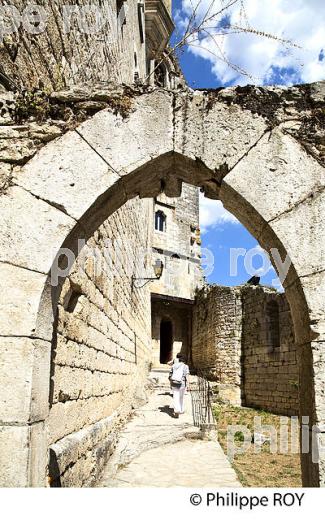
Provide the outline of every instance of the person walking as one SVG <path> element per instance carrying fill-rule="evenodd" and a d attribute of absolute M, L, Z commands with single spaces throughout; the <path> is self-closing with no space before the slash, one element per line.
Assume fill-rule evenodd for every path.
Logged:
<path fill-rule="evenodd" d="M 179 414 L 183 414 L 185 410 L 184 409 L 184 398 L 185 392 L 188 387 L 189 366 L 185 363 L 185 358 L 179 353 L 176 358 L 170 371 L 169 378 L 173 394 L 174 410 L 174 417 L 179 419 Z"/>

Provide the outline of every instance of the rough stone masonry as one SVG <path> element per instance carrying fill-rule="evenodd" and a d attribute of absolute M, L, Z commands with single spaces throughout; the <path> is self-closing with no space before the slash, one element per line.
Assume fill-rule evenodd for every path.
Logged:
<path fill-rule="evenodd" d="M 323 380 L 321 359 L 322 337 L 322 301 L 323 254 L 319 249 L 323 218 L 321 148 L 317 140 L 311 155 L 296 137 L 286 133 L 285 109 L 289 93 L 280 89 L 263 89 L 262 94 L 277 92 L 281 122 L 277 129 L 269 130 L 269 121 L 238 104 L 236 89 L 216 92 L 211 105 L 211 92 L 181 93 L 144 89 L 143 93 L 138 89 L 130 98 L 130 111 L 124 115 L 110 105 L 77 127 L 46 145 L 34 137 L 21 136 L 13 142 L 10 137 L 4 141 L 9 148 L 15 146 L 18 159 L 12 158 L 8 161 L 11 171 L 1 195 L 1 212 L 4 235 L 2 241 L 2 279 L 6 281 L 7 290 L 2 292 L 1 312 L 2 320 L 2 365 L 7 382 L 8 394 L 4 393 L 3 456 L 10 450 L 11 458 L 5 463 L 7 483 L 15 483 L 17 464 L 26 464 L 33 475 L 42 475 L 41 469 L 31 471 L 35 460 L 36 468 L 46 468 L 48 432 L 43 442 L 42 418 L 46 432 L 53 426 L 50 442 L 55 443 L 58 437 L 100 419 L 89 407 L 100 397 L 96 382 L 91 400 L 88 390 L 78 396 L 71 380 L 69 391 L 65 391 L 64 374 L 70 372 L 69 361 L 64 361 L 56 373 L 61 375 L 49 415 L 47 387 L 50 381 L 50 357 L 53 334 L 51 312 L 46 294 L 46 275 L 54 260 L 53 252 L 70 237 L 73 242 L 75 234 L 91 237 L 108 215 L 136 194 L 145 197 L 160 194 L 162 182 L 168 195 L 177 196 L 179 188 L 175 179 L 201 186 L 209 196 L 221 198 L 225 204 L 255 235 L 266 250 L 277 245 L 282 255 L 288 249 L 293 262 L 285 286 L 293 318 L 300 370 L 300 410 L 316 420 L 321 432 Z M 54 413 L 85 400 L 85 418 L 74 425 L 55 425 Z M 309 87 L 308 107 L 320 107 L 321 84 Z M 90 297 L 80 283 L 75 291 L 81 298 L 75 307 L 76 317 Z M 220 144 L 215 146 L 221 120 L 231 129 L 232 141 L 227 141 L 222 134 Z M 112 397 L 103 392 L 103 415 L 117 406 Z M 26 139 L 30 139 L 27 148 L 33 150 L 31 160 L 21 161 L 20 151 L 26 144 Z M 108 149 L 105 140 L 106 128 L 114 129 L 114 142 Z M 61 328 L 60 346 L 76 337 Z M 297 108 L 297 120 L 312 117 L 312 109 L 300 113 Z M 196 140 L 198 123 L 203 130 L 204 144 Z M 9 135 L 17 124 L 9 118 L 5 130 Z M 306 461 L 305 475 L 313 468 L 308 478 L 316 478 L 313 467 Z M 74 92 L 73 106 L 86 95 Z M 122 153 L 126 136 L 130 144 L 127 155 Z M 92 301 L 95 308 L 103 294 L 99 291 Z M 306 87 L 292 90 L 304 98 Z M 68 316 L 65 323 L 69 328 L 69 314 L 63 307 L 59 314 Z M 108 170 L 102 155 L 118 174 Z M 80 339 L 90 348 L 94 340 Z M 32 121 L 25 121 L 24 127 L 28 133 Z M 253 87 L 246 95 L 259 96 Z M 84 333 L 88 335 L 93 329 L 89 323 Z M 131 350 L 128 355 L 134 358 L 134 342 Z M 46 123 L 39 123 L 42 129 L 50 123 L 48 118 Z M 24 484 L 26 478 L 22 472 L 20 485 Z M 164 122 L 163 127 L 157 128 L 157 120 Z M 158 112 L 170 115 L 162 120 Z M 140 133 L 135 141 L 134 136 L 135 127 Z M 79 323 L 87 322 L 86 312 Z M 122 333 L 127 338 L 132 332 L 126 330 Z M 151 102 L 155 107 L 154 123 Z M 26 376 L 20 379 L 22 367 Z M 115 191 L 114 184 L 123 188 Z M 120 296 L 116 304 L 123 304 Z M 24 247 L 24 236 L 29 238 Z M 107 190 L 101 195 L 104 184 Z M 100 332 L 104 325 L 97 325 Z M 307 345 L 313 340 L 312 349 Z M 47 175 L 51 164 L 51 176 Z"/>
<path fill-rule="evenodd" d="M 100 45 L 75 31 L 63 36 L 60 15 L 53 18 L 48 33 L 20 40 L 20 34 L 9 36 L 0 50 L 4 77 L 12 81 L 1 90 L 0 123 L 1 178 L 0 205 L 1 230 L 0 235 L 0 327 L 1 419 L 0 434 L 1 484 L 7 486 L 45 486 L 49 476 L 51 485 L 92 485 L 114 447 L 119 421 L 124 421 L 132 410 L 132 401 L 144 384 L 150 360 L 150 291 L 132 292 L 132 278 L 124 269 L 144 240 L 139 228 L 146 230 L 148 199 L 164 194 L 168 197 L 180 197 L 183 182 L 202 189 L 208 197 L 221 200 L 271 255 L 275 248 L 283 261 L 289 253 L 292 263 L 284 284 L 292 318 L 299 371 L 299 414 L 310 417 L 310 439 L 325 445 L 324 266 L 324 129 L 325 83 L 288 88 L 236 87 L 228 89 L 193 91 L 184 87 L 170 88 L 175 70 L 167 59 L 159 82 L 154 73 L 147 81 L 148 63 L 153 70 L 155 37 L 164 52 L 172 27 L 168 10 L 153 0 L 144 20 L 151 46 L 142 43 L 136 2 L 119 32 L 113 56 L 107 53 L 107 41 Z M 76 253 L 78 239 L 97 245 L 101 259 L 104 239 L 122 237 L 120 257 L 110 274 L 124 277 L 126 283 L 109 283 L 110 277 L 98 277 L 89 260 L 82 275 L 79 271 L 81 257 L 55 288 L 49 275 L 62 246 Z M 310 453 L 301 455 L 304 485 L 325 485 L 325 459 L 313 462 Z M 246 392 L 258 390 L 247 365 Z M 112 27 L 116 28 L 116 6 L 111 1 Z M 62 6 L 61 0 L 50 4 L 56 15 Z M 14 3 L 20 9 L 25 7 L 21 0 Z M 243 336 L 254 334 L 243 328 Z"/>
<path fill-rule="evenodd" d="M 298 396 L 299 380 L 299 371 L 297 361 L 297 355 L 290 309 L 285 295 L 265 287 L 255 287 L 248 284 L 238 287 L 207 286 L 198 293 L 193 313 L 193 333 L 192 356 L 194 368 L 214 382 L 215 396 L 218 400 L 235 405 L 242 405 L 264 409 L 279 414 L 294 416 L 299 414 L 299 400 Z M 272 312 L 273 308 L 277 314 L 273 320 Z"/>

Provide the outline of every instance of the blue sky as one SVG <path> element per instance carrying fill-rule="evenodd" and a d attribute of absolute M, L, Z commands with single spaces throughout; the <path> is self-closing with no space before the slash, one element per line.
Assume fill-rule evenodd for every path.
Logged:
<path fill-rule="evenodd" d="M 252 235 L 240 224 L 235 225 L 230 223 L 220 223 L 214 228 L 210 228 L 203 236 L 203 248 L 206 248 L 213 252 L 214 260 L 214 269 L 212 274 L 206 278 L 211 283 L 216 283 L 230 286 L 235 285 L 239 285 L 248 280 L 254 274 L 259 274 L 259 270 L 264 268 L 263 273 L 267 268 L 265 265 L 271 268 L 262 278 L 263 284 L 273 286 L 281 291 L 278 278 L 274 270 L 268 263 L 264 264 L 263 258 L 263 251 L 258 244 Z M 236 252 L 230 251 L 238 248 L 245 249 L 255 253 L 252 262 L 246 270 L 243 256 L 238 256 L 238 261 L 233 264 L 237 267 L 232 271 L 238 275 L 231 275 L 230 265 L 231 259 L 237 257 Z M 256 269 L 256 273 L 250 269 L 252 267 Z"/>
<path fill-rule="evenodd" d="M 317 81 L 325 78 L 325 0 L 239 0 L 236 4 L 221 17 L 208 24 L 206 32 L 199 33 L 198 38 L 190 45 L 183 47 L 179 57 L 182 69 L 189 86 L 193 88 L 214 88 L 225 86 L 250 84 L 269 85 L 289 85 Z M 211 283 L 227 285 L 238 285 L 248 280 L 252 274 L 245 269 L 243 257 L 238 259 L 238 276 L 230 276 L 230 264 L 231 248 L 243 248 L 250 250 L 257 247 L 252 266 L 258 270 L 263 263 L 262 252 L 256 241 L 240 223 L 222 207 L 221 203 L 201 197 L 200 214 L 203 248 L 209 249 L 214 257 L 214 270 L 206 279 Z M 171 45 L 178 41 L 187 24 L 188 18 L 198 0 L 173 0 L 173 12 L 176 28 Z M 293 42 L 292 46 L 278 41 L 250 34 L 236 34 L 219 36 L 221 27 L 230 22 L 238 27 L 251 27 Z M 210 15 L 226 4 L 227 0 L 201 0 L 197 12 L 199 17 L 210 7 Z M 272 267 L 262 278 L 262 284 L 272 285 L 281 290 L 280 284 Z M 248 75 L 238 74 L 238 68 L 245 70 Z M 234 68 L 228 66 L 222 56 L 224 55 Z"/>
<path fill-rule="evenodd" d="M 283 84 L 306 83 L 325 79 L 325 9 L 324 0 L 238 0 L 223 16 L 208 23 L 206 33 L 200 33 L 198 40 L 183 49 L 180 60 L 184 72 L 189 85 L 199 88 L 206 87 L 213 87 L 252 83 L 259 84 Z M 231 0 L 173 0 L 173 14 L 176 26 L 172 41 L 178 41 L 187 24 L 187 20 L 195 5 L 199 2 L 198 18 L 211 6 L 210 14 L 219 10 L 221 5 L 227 4 Z M 262 37 L 251 33 L 220 36 L 220 27 L 226 21 L 240 28 L 252 28 L 273 35 L 282 40 L 290 40 L 293 45 L 287 45 L 278 40 Z M 246 71 L 249 76 L 242 76 L 221 59 L 221 51 L 226 56 L 229 62 Z"/>
<path fill-rule="evenodd" d="M 272 286 L 278 290 L 283 290 L 279 280 L 266 254 L 255 239 L 235 217 L 224 209 L 221 202 L 205 199 L 202 194 L 200 202 L 200 215 L 202 239 L 202 255 L 203 259 L 202 266 L 205 273 L 207 273 L 206 279 L 211 283 L 230 286 L 239 285 L 245 282 L 254 275 L 260 275 L 262 284 Z M 213 269 L 208 270 L 210 264 L 209 260 L 211 252 L 213 256 Z M 244 258 L 240 250 L 247 250 L 247 254 Z"/>

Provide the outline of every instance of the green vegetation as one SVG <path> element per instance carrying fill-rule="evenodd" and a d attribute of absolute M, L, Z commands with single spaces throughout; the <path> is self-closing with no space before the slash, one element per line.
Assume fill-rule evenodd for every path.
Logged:
<path fill-rule="evenodd" d="M 32 117 L 38 122 L 44 122 L 49 115 L 51 109 L 50 105 L 49 96 L 49 92 L 35 89 L 31 91 L 25 91 L 20 94 L 17 99 L 16 104 L 16 120 L 20 123 L 27 120 Z"/>
<path fill-rule="evenodd" d="M 263 444 L 259 453 L 255 453 L 253 442 L 248 448 L 245 453 L 235 455 L 233 463 L 234 468 L 242 485 L 248 487 L 301 487 L 302 483 L 301 481 L 300 458 L 298 453 L 291 453 L 291 444 L 289 435 L 288 453 L 271 453 L 269 443 Z M 231 425 L 241 425 L 249 429 L 253 439 L 254 427 L 254 417 L 260 417 L 262 425 L 274 426 L 279 437 L 280 421 L 281 417 L 262 410 L 251 409 L 218 404 L 214 406 L 213 411 L 216 419 L 218 430 L 218 438 L 221 445 L 225 452 L 227 452 L 227 427 Z M 236 445 L 240 446 L 244 440 L 244 434 L 240 431 L 235 433 L 234 440 Z"/>

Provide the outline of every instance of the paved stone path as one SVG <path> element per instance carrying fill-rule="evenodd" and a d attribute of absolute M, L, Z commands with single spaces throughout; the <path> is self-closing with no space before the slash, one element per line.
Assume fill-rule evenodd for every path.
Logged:
<path fill-rule="evenodd" d="M 235 473 L 219 444 L 216 440 L 203 440 L 200 430 L 193 426 L 191 399 L 189 394 L 185 395 L 186 412 L 177 419 L 172 417 L 172 399 L 167 385 L 159 382 L 148 403 L 136 411 L 135 415 L 123 430 L 116 452 L 107 467 L 102 480 L 97 486 L 102 487 L 175 487 L 179 486 L 190 487 L 239 487 L 240 485 Z M 168 376 L 162 372 L 162 382 Z"/>

